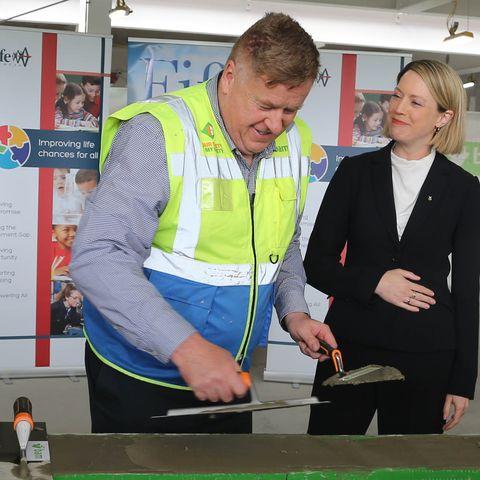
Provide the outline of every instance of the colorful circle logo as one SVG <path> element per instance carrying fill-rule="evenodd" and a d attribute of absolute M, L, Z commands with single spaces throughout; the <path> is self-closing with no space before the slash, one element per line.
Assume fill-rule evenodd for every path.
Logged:
<path fill-rule="evenodd" d="M 30 139 L 23 129 L 10 125 L 0 125 L 0 169 L 12 169 L 23 166 L 29 158 L 31 151 Z"/>
<path fill-rule="evenodd" d="M 323 147 L 314 143 L 312 144 L 311 159 L 311 163 L 310 182 L 317 182 L 321 180 L 325 175 L 328 169 L 328 157 L 326 152 Z"/>

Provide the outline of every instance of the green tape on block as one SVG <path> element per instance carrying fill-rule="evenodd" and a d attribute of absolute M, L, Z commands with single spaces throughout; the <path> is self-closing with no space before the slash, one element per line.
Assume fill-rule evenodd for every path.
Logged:
<path fill-rule="evenodd" d="M 287 480 L 480 480 L 480 470 L 443 470 L 421 469 L 378 469 L 371 471 L 360 471 L 350 472 L 327 471 L 301 472 L 288 474 Z"/>

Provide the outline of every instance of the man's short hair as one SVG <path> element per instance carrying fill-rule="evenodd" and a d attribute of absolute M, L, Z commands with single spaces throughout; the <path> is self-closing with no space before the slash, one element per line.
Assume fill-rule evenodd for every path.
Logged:
<path fill-rule="evenodd" d="M 92 85 L 100 85 L 101 81 L 101 77 L 97 76 L 83 76 L 82 79 L 81 83 L 84 84 L 88 83 Z"/>
<path fill-rule="evenodd" d="M 75 181 L 76 185 L 92 181 L 98 182 L 98 173 L 96 170 L 90 169 L 79 169 L 75 176 Z"/>
<path fill-rule="evenodd" d="M 268 13 L 242 34 L 233 46 L 229 59 L 236 62 L 246 58 L 251 60 L 251 65 L 255 74 L 259 76 L 267 76 L 269 85 L 282 84 L 297 86 L 308 80 L 314 80 L 318 75 L 319 65 L 319 52 L 311 36 L 301 27 L 299 23 L 288 15 L 281 13 Z"/>

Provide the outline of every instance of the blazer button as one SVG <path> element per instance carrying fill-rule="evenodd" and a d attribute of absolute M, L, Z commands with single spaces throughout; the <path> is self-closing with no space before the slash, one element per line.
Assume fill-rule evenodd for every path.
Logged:
<path fill-rule="evenodd" d="M 392 257 L 392 263 L 396 263 L 397 261 L 396 257 Z"/>

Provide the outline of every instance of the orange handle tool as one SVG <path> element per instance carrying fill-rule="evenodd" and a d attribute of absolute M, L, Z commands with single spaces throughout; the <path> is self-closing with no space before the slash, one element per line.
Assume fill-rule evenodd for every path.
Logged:
<path fill-rule="evenodd" d="M 241 371 L 243 372 L 239 372 L 241 376 L 243 381 L 247 386 L 250 389 L 252 386 L 252 381 L 249 373 L 247 372 Z"/>
<path fill-rule="evenodd" d="M 320 344 L 320 350 L 331 358 L 333 362 L 336 372 L 341 376 L 345 376 L 345 373 L 343 363 L 342 355 L 339 349 L 333 347 L 323 340 L 319 340 Z"/>
<path fill-rule="evenodd" d="M 15 429 L 20 421 L 27 421 L 30 425 L 33 430 L 34 424 L 32 414 L 32 405 L 29 399 L 25 397 L 20 397 L 15 400 L 14 405 L 14 419 L 13 428 Z"/>

